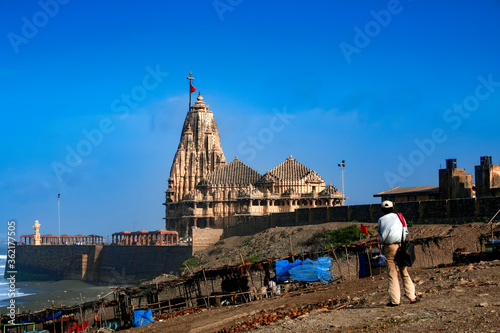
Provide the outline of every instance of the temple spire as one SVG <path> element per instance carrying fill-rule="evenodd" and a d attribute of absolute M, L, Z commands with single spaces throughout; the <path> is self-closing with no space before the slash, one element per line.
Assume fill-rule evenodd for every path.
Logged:
<path fill-rule="evenodd" d="M 212 112 L 207 112 L 208 106 L 203 102 L 203 97 L 199 93 L 196 103 L 190 106 L 190 111 L 186 115 L 180 139 L 178 148 L 173 160 L 170 172 L 169 185 L 167 192 L 166 203 L 183 201 L 184 197 L 194 190 L 197 184 L 207 176 L 226 164 L 226 162 L 221 145 L 219 133 L 214 116 Z M 167 212 L 168 219 L 170 212 Z"/>

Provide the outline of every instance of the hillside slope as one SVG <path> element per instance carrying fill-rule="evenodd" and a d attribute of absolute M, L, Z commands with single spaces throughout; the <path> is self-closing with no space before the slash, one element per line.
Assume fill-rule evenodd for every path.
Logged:
<path fill-rule="evenodd" d="M 199 252 L 194 255 L 199 259 L 199 264 L 192 268 L 196 270 L 206 268 L 215 268 L 224 266 L 241 264 L 242 260 L 255 261 L 263 260 L 267 258 L 281 258 L 289 256 L 291 251 L 296 255 L 310 251 L 314 252 L 323 249 L 325 244 L 321 242 L 321 236 L 327 230 L 343 228 L 352 225 L 360 225 L 360 223 L 333 222 L 317 225 L 311 225 L 291 227 L 280 227 L 272 228 L 251 236 L 239 236 L 223 239 L 210 248 Z M 478 239 L 479 235 L 488 233 L 490 229 L 485 223 L 471 223 L 457 226 L 447 225 L 415 225 L 409 228 L 410 238 L 415 239 L 420 238 L 453 236 L 438 243 L 428 245 L 432 250 L 432 259 L 435 265 L 442 263 L 450 263 L 452 259 L 452 249 L 463 248 L 469 251 L 476 251 L 480 249 Z M 376 223 L 364 223 L 365 226 L 376 234 Z M 419 266 L 426 266 L 427 262 L 422 262 Z"/>

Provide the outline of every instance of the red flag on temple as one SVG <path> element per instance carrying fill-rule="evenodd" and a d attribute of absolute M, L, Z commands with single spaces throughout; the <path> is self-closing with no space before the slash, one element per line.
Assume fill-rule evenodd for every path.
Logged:
<path fill-rule="evenodd" d="M 190 93 L 192 93 L 196 91 L 196 89 L 192 84 L 191 82 L 190 85 Z"/>
<path fill-rule="evenodd" d="M 368 235 L 369 235 L 368 229 L 361 223 L 361 233 Z"/>

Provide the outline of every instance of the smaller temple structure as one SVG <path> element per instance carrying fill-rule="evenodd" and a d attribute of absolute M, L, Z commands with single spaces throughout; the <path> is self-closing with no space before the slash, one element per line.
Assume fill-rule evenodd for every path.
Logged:
<path fill-rule="evenodd" d="M 44 245 L 90 245 L 103 244 L 103 236 L 93 235 L 74 235 L 74 236 L 65 234 L 57 236 L 50 234 L 44 235 L 40 235 L 40 227 L 41 225 L 37 219 L 34 225 L 34 234 L 24 235 L 20 236 L 20 240 L 19 245 L 37 245 L 35 246 Z"/>
<path fill-rule="evenodd" d="M 115 245 L 140 245 L 138 246 L 151 245 L 159 246 L 166 245 L 178 245 L 179 241 L 178 231 L 159 230 L 153 231 L 148 231 L 142 230 L 137 232 L 124 231 L 112 234 L 112 244 Z"/>
<path fill-rule="evenodd" d="M 103 236 L 93 235 L 70 235 L 64 234 L 59 236 L 50 234 L 42 235 L 38 234 L 39 243 L 37 244 L 37 234 L 31 234 L 29 235 L 24 235 L 20 236 L 20 245 L 85 245 L 90 245 L 103 244 Z"/>

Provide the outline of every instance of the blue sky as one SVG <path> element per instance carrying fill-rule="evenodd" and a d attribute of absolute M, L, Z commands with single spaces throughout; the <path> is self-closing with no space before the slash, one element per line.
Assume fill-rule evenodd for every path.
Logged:
<path fill-rule="evenodd" d="M 498 127 L 500 104 L 500 1 L 377 1 L 259 1 L 237 0 L 196 1 L 130 1 L 110 2 L 66 0 L 24 1 L 4 0 L 0 14 L 0 127 L 2 131 L 0 170 L 0 221 L 17 220 L 18 235 L 32 233 L 35 219 L 40 220 L 42 233 L 58 233 L 57 194 L 61 193 L 61 233 L 110 235 L 116 231 L 164 228 L 164 193 L 188 103 L 187 74 L 193 70 L 194 83 L 214 112 L 227 161 L 237 157 L 262 174 L 290 156 L 319 173 L 328 182 L 340 188 L 339 161 L 346 160 L 345 187 L 348 205 L 378 202 L 372 195 L 392 187 L 438 184 L 438 170 L 448 158 L 457 158 L 458 166 L 472 173 L 482 155 L 492 155 L 494 163 L 500 163 Z"/>

